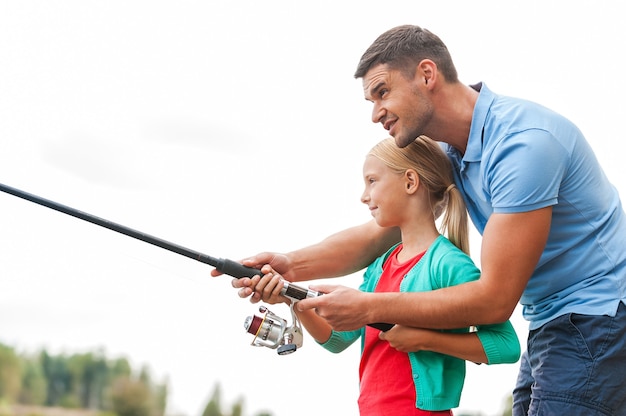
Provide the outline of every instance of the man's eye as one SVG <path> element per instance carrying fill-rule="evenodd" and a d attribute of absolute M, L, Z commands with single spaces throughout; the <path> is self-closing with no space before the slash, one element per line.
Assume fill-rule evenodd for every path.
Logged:
<path fill-rule="evenodd" d="M 381 89 L 379 92 L 379 97 L 382 98 L 387 94 L 388 90 L 386 89 Z"/>

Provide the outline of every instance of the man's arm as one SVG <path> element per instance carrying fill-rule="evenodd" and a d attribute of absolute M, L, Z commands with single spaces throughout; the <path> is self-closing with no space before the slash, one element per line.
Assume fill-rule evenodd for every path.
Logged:
<path fill-rule="evenodd" d="M 261 269 L 264 265 L 268 264 L 288 281 L 297 282 L 322 278 L 343 276 L 365 268 L 375 259 L 400 240 L 400 233 L 398 228 L 382 228 L 372 220 L 361 225 L 349 228 L 328 237 L 316 244 L 285 254 L 269 252 L 264 252 L 242 260 L 243 264 L 249 267 Z M 253 303 L 261 300 L 261 294 L 253 291 L 261 277 L 234 279 L 232 283 L 233 287 L 238 288 L 240 297 L 245 298 L 252 295 L 250 299 Z M 212 270 L 211 276 L 220 276 L 220 271 Z M 264 269 L 264 273 L 268 273 L 270 269 Z"/>
<path fill-rule="evenodd" d="M 492 214 L 483 233 L 481 256 L 482 273 L 479 280 L 430 292 L 410 293 L 366 293 L 340 286 L 326 285 L 316 285 L 311 288 L 328 294 L 298 302 L 298 309 L 314 309 L 337 330 L 352 330 L 373 322 L 386 322 L 416 327 L 445 329 L 504 322 L 510 317 L 539 260 L 545 246 L 550 229 L 552 208 L 549 207 L 525 213 L 507 214 Z"/>
<path fill-rule="evenodd" d="M 352 227 L 327 237 L 319 243 L 287 254 L 291 262 L 291 267 L 287 276 L 283 275 L 287 280 L 295 282 L 322 278 L 343 276 L 360 270 L 366 267 L 378 257 L 384 253 L 394 244 L 400 241 L 400 229 L 381 227 L 373 220 L 361 225 Z"/>

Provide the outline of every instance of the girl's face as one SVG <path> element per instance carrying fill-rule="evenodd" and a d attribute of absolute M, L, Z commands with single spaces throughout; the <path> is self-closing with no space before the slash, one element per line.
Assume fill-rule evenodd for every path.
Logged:
<path fill-rule="evenodd" d="M 363 170 L 363 175 L 365 186 L 364 192 L 361 197 L 361 202 L 367 205 L 377 223 L 382 227 L 400 226 L 404 217 L 404 209 L 407 195 L 405 175 L 394 172 L 378 158 L 368 154 L 364 163 Z"/>

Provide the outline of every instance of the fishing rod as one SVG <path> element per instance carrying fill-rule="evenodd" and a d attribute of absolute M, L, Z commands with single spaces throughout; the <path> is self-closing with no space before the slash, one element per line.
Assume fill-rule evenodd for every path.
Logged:
<path fill-rule="evenodd" d="M 236 278 L 251 277 L 258 275 L 262 276 L 262 272 L 258 269 L 248 267 L 232 260 L 213 257 L 208 255 L 122 225 L 96 216 L 44 198 L 6 185 L 0 183 L 0 190 L 4 192 L 35 203 L 117 232 L 148 243 L 212 266 L 221 272 Z M 295 300 L 299 300 L 320 295 L 321 293 L 302 288 L 285 281 L 284 295 Z"/>
<path fill-rule="evenodd" d="M 54 210 L 162 248 L 212 266 L 222 273 L 237 278 L 250 277 L 263 274 L 259 269 L 248 267 L 232 260 L 214 257 L 182 246 L 151 235 L 50 200 L 1 183 L 0 190 L 4 192 Z M 302 344 L 302 335 L 299 323 L 293 311 L 293 306 L 297 301 L 322 295 L 322 293 L 298 286 L 283 279 L 284 285 L 280 294 L 291 299 L 291 311 L 294 322 L 292 326 L 287 325 L 286 321 L 280 318 L 264 307 L 259 308 L 263 316 L 248 317 L 244 325 L 247 331 L 256 335 L 252 345 L 278 348 L 278 354 L 287 354 L 293 351 Z M 369 325 L 382 331 L 390 329 L 393 325 L 384 323 L 374 323 Z"/>

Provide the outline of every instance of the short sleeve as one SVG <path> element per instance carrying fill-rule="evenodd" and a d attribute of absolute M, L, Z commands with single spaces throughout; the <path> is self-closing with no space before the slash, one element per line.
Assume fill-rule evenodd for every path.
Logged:
<path fill-rule="evenodd" d="M 490 194 L 494 212 L 505 213 L 523 212 L 557 204 L 560 182 L 566 173 L 569 156 L 565 148 L 549 133 L 543 130 L 532 129 L 516 133 L 505 137 L 497 143 L 490 155 L 490 159 L 486 161 L 485 180 L 484 186 Z"/>

